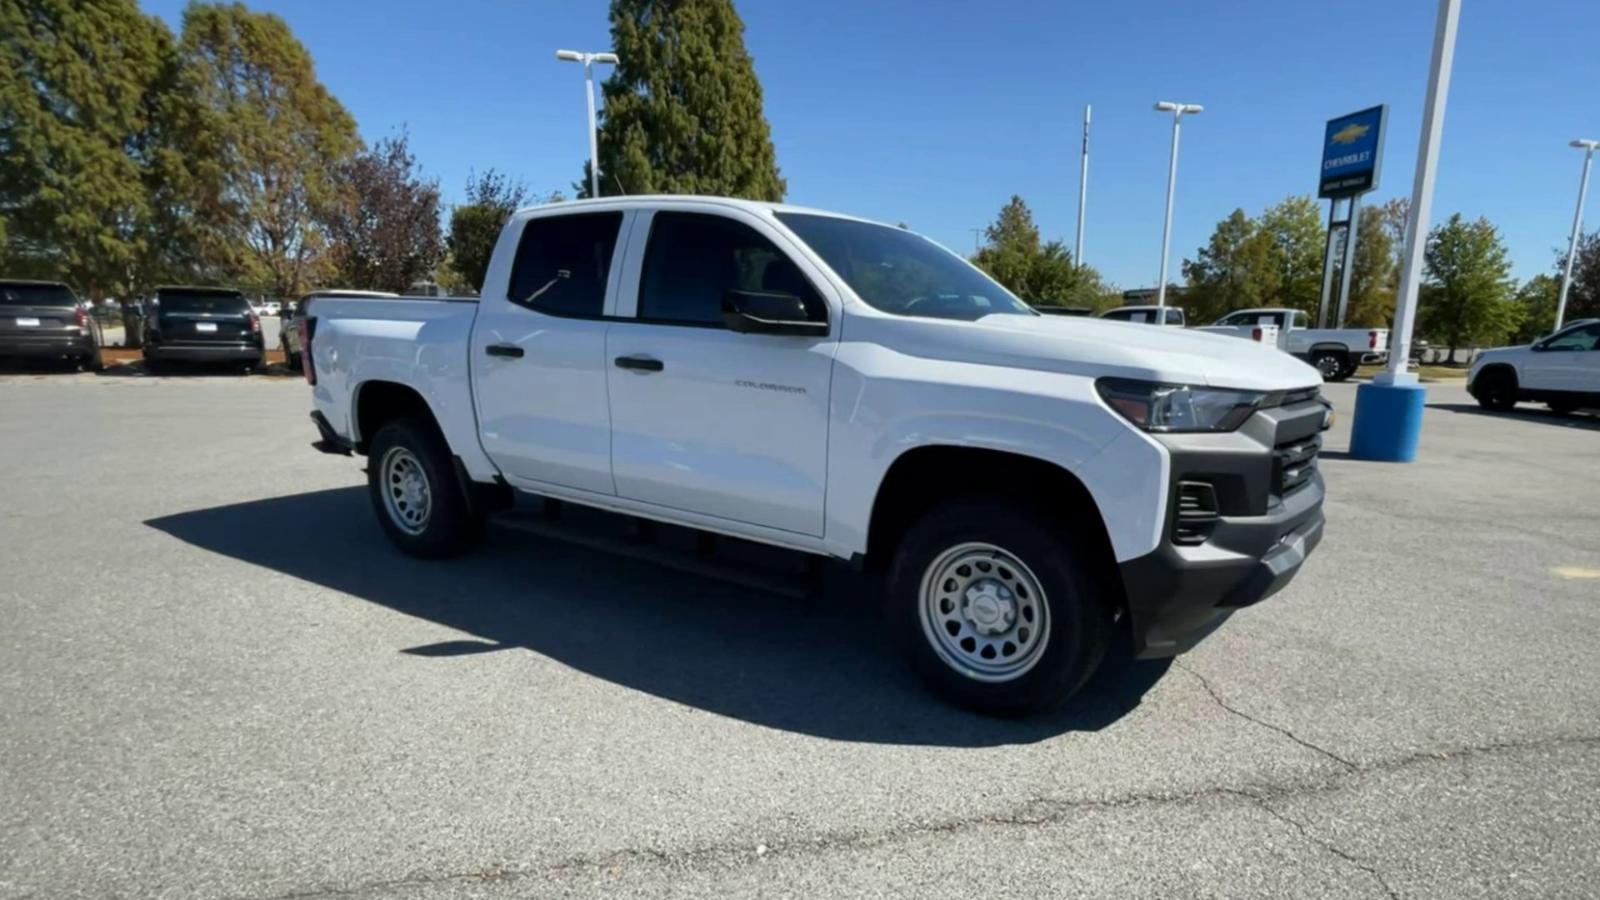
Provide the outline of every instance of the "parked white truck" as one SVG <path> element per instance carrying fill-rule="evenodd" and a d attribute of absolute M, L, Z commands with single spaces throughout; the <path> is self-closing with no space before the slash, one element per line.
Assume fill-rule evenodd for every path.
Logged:
<path fill-rule="evenodd" d="M 304 321 L 305 375 L 313 386 L 320 450 L 365 455 L 376 519 L 405 553 L 444 557 L 470 545 L 486 517 L 523 492 L 847 561 L 885 573 L 888 619 L 920 674 L 951 701 L 992 714 L 1023 714 L 1062 702 L 1091 675 L 1120 627 L 1144 657 L 1181 653 L 1239 608 L 1262 600 L 1287 584 L 1323 535 L 1323 484 L 1315 462 L 1329 415 L 1315 370 L 1269 347 L 1178 329 L 1039 315 L 958 256 L 907 230 L 785 205 L 677 195 L 572 202 L 520 211 L 504 226 L 479 299 L 319 299 Z"/>
<path fill-rule="evenodd" d="M 1347 380 L 1363 362 L 1383 362 L 1387 357 L 1389 333 L 1387 329 L 1310 329 L 1307 314 L 1300 310 L 1283 308 L 1240 309 L 1228 314 L 1212 325 L 1196 329 L 1250 338 L 1256 328 L 1271 326 L 1278 329 L 1277 346 L 1284 351 L 1313 365 L 1327 382 Z"/>

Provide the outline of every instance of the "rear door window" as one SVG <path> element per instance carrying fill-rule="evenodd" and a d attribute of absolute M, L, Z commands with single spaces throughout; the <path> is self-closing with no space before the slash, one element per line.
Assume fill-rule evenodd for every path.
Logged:
<path fill-rule="evenodd" d="M 513 303 L 551 315 L 592 318 L 602 316 L 611 262 L 623 216 L 620 211 L 536 217 L 529 219 L 523 229 L 513 267 L 508 298 Z"/>

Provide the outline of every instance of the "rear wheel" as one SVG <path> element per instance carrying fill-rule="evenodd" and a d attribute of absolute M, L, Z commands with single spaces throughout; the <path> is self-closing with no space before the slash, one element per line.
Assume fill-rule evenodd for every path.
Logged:
<path fill-rule="evenodd" d="M 1514 408 L 1517 402 L 1518 385 L 1515 374 L 1504 368 L 1494 368 L 1480 374 L 1473 386 L 1473 394 L 1482 408 L 1497 411 L 1508 411 Z"/>
<path fill-rule="evenodd" d="M 1071 524 L 1013 501 L 996 498 L 952 501 L 934 508 L 906 532 L 892 566 L 888 591 L 889 621 L 917 673 L 948 701 L 987 715 L 1019 716 L 1054 708 L 1069 698 L 1098 667 L 1112 634 L 1113 606 L 1089 568 L 1088 547 L 1074 537 Z"/>
<path fill-rule="evenodd" d="M 475 515 L 455 475 L 448 447 L 432 423 L 416 417 L 389 421 L 378 430 L 370 443 L 368 468 L 369 495 L 379 522 L 392 541 L 406 554 L 426 558 L 440 558 L 457 554 L 475 542 L 482 532 L 482 520 Z"/>
<path fill-rule="evenodd" d="M 1349 364 L 1348 355 L 1334 351 L 1319 351 L 1313 355 L 1312 362 L 1324 379 L 1329 382 L 1337 382 L 1345 380 L 1353 373 L 1353 369 Z"/>

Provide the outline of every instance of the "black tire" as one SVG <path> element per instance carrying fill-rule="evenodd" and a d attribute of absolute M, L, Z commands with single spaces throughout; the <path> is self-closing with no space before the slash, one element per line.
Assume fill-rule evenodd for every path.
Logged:
<path fill-rule="evenodd" d="M 886 617 L 893 634 L 915 670 L 931 688 L 950 703 L 987 715 L 1013 718 L 1049 710 L 1065 702 L 1098 669 L 1113 633 L 1114 603 L 1092 569 L 1087 542 L 1075 538 L 1072 523 L 1006 498 L 980 497 L 945 502 L 930 510 L 903 535 L 889 573 Z M 1021 645 L 1028 640 L 1023 621 L 1048 623 L 1036 636 L 1031 667 L 1010 676 L 964 670 L 951 660 L 962 650 L 949 645 L 970 640 L 951 631 L 950 644 L 936 635 L 941 623 L 925 623 L 924 580 L 935 580 L 945 565 L 965 559 L 962 548 L 988 545 L 1015 559 L 1041 591 L 1035 608 L 1015 599 L 1010 630 L 976 638 L 991 644 L 1012 637 Z M 927 602 L 930 615 L 948 615 L 941 625 L 949 628 L 957 614 L 975 623 L 973 593 L 981 587 L 974 583 L 961 592 L 943 595 L 937 587 Z M 973 658 L 987 649 L 977 646 L 965 658 L 982 667 Z M 1009 575 L 1003 562 L 995 568 L 996 579 Z M 1020 660 L 1030 653 L 1025 644 L 1014 649 Z M 936 612 L 960 603 L 959 613 Z M 1007 660 L 990 657 L 992 665 L 1005 665 Z M 1028 596 L 1016 590 L 1015 598 Z"/>
<path fill-rule="evenodd" d="M 1347 380 L 1354 371 L 1354 367 L 1350 365 L 1349 359 L 1347 354 L 1335 351 L 1319 351 L 1312 354 L 1311 362 L 1327 382 L 1341 382 Z"/>
<path fill-rule="evenodd" d="M 367 467 L 370 499 L 379 522 L 389 537 L 402 552 L 419 558 L 443 558 L 458 554 L 476 543 L 482 534 L 483 520 L 474 513 L 456 476 L 448 447 L 433 422 L 420 418 L 403 418 L 384 424 L 370 440 Z M 425 510 L 417 520 L 405 521 L 404 499 L 397 499 L 393 510 L 385 492 L 394 489 L 395 472 L 391 468 L 391 453 L 405 455 L 423 480 L 426 500 Z"/>
<path fill-rule="evenodd" d="M 1473 386 L 1472 393 L 1482 408 L 1503 412 L 1512 410 L 1517 405 L 1518 386 L 1515 374 L 1509 369 L 1496 367 L 1480 373 Z"/>
<path fill-rule="evenodd" d="M 285 350 L 285 363 L 286 367 L 293 371 L 297 372 L 302 371 L 300 354 L 296 353 L 290 353 Z"/>

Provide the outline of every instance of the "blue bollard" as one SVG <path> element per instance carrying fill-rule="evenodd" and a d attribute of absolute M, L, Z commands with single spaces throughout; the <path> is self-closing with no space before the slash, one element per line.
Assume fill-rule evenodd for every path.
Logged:
<path fill-rule="evenodd" d="M 1418 384 L 1391 384 L 1369 383 L 1358 386 L 1350 450 L 1350 455 L 1357 459 L 1394 462 L 1412 462 L 1417 452 L 1425 406 L 1425 389 Z"/>

